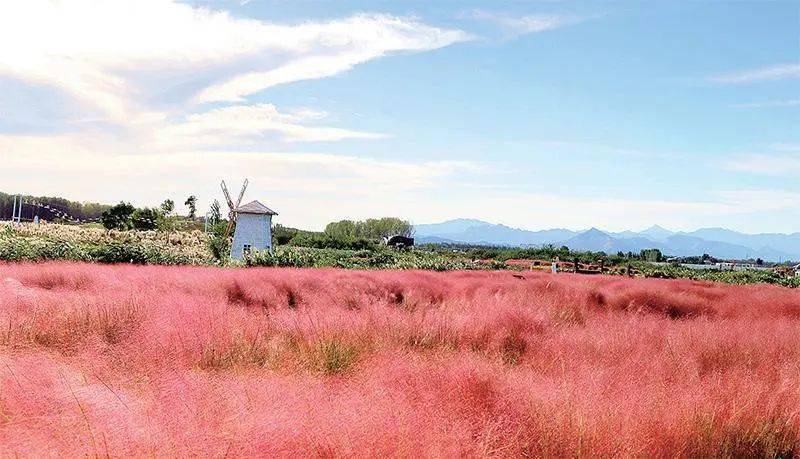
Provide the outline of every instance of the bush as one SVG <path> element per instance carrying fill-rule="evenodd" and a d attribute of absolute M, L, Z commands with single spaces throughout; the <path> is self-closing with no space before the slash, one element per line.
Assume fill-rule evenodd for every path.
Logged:
<path fill-rule="evenodd" d="M 502 269 L 506 267 L 499 263 L 484 263 L 474 262 L 463 258 L 457 259 L 446 257 L 436 253 L 421 251 L 397 251 L 386 248 L 377 250 L 354 250 L 320 249 L 305 247 L 292 247 L 279 247 L 272 253 L 265 251 L 256 252 L 244 262 L 248 266 L 287 267 L 331 267 L 353 269 L 416 269 L 441 271 L 452 270 Z"/>
<path fill-rule="evenodd" d="M 211 228 L 211 235 L 207 244 L 210 251 L 215 260 L 222 261 L 226 261 L 229 259 L 230 251 L 230 241 L 225 233 L 227 229 L 228 221 L 217 221 Z"/>
<path fill-rule="evenodd" d="M 299 232 L 290 240 L 289 245 L 299 247 L 306 247 L 322 249 L 359 250 L 374 250 L 378 248 L 379 244 L 374 241 L 364 238 L 342 237 L 333 237 L 327 234 L 303 232 Z"/>
<path fill-rule="evenodd" d="M 132 228 L 133 226 L 131 218 L 134 213 L 135 209 L 130 203 L 121 202 L 102 213 L 101 218 L 103 226 L 107 229 L 127 230 Z"/>
<path fill-rule="evenodd" d="M 299 230 L 293 228 L 289 228 L 279 224 L 277 224 L 272 228 L 273 244 L 276 245 L 284 245 L 289 243 L 299 232 Z"/>
<path fill-rule="evenodd" d="M 142 264 L 175 265 L 190 264 L 191 260 L 185 257 L 167 252 L 157 247 L 134 243 L 114 243 L 105 245 L 98 245 L 90 247 L 88 251 L 92 260 L 104 263 L 127 263 Z"/>
<path fill-rule="evenodd" d="M 134 211 L 131 218 L 134 229 L 142 231 L 155 230 L 159 225 L 159 221 L 162 217 L 162 215 L 158 210 L 150 208 L 141 208 Z"/>
<path fill-rule="evenodd" d="M 192 232 L 182 237 L 176 236 L 170 243 L 160 237 L 156 238 L 156 233 L 135 232 L 131 231 L 116 233 L 97 229 L 89 230 L 79 227 L 60 225 L 24 225 L 18 229 L 7 228 L 0 233 L 0 261 L 30 261 L 63 260 L 114 263 L 161 264 L 167 265 L 186 264 L 204 264 L 210 262 L 209 258 L 200 255 L 195 250 L 197 242 L 185 236 L 195 236 Z M 182 245 L 188 239 L 186 247 Z"/>
<path fill-rule="evenodd" d="M 655 265 L 648 263 L 635 263 L 636 271 L 647 277 L 674 279 L 682 278 L 696 280 L 701 280 L 734 284 L 754 284 L 761 283 L 776 284 L 791 287 L 799 287 L 800 281 L 796 278 L 787 278 L 774 271 L 752 269 L 741 271 L 722 271 L 709 269 L 705 270 L 693 269 L 680 266 L 664 265 Z"/>

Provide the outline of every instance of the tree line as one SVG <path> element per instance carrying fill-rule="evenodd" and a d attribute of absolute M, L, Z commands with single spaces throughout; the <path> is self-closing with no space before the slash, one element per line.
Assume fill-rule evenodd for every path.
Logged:
<path fill-rule="evenodd" d="M 414 235 L 414 228 L 409 222 L 398 218 L 390 217 L 376 219 L 369 219 L 362 221 L 343 220 L 329 223 L 325 228 L 324 233 L 329 236 L 334 238 L 351 239 L 355 238 L 376 239 L 398 235 L 410 237 Z"/>
<path fill-rule="evenodd" d="M 307 247 L 358 250 L 373 249 L 380 244 L 382 239 L 396 235 L 411 236 L 415 233 L 412 224 L 406 220 L 394 217 L 385 217 L 383 218 L 367 219 L 362 221 L 344 220 L 329 223 L 322 232 L 306 231 L 288 227 L 278 224 L 273 229 L 273 239 L 275 245 L 287 245 Z"/>
<path fill-rule="evenodd" d="M 89 202 L 81 202 L 73 201 L 59 197 L 54 197 L 23 195 L 22 197 L 26 204 L 22 208 L 21 220 L 33 220 L 35 216 L 48 220 L 59 220 L 55 213 L 31 204 L 35 202 L 48 205 L 53 208 L 65 213 L 79 220 L 93 220 L 99 218 L 104 211 L 108 210 L 111 206 L 104 204 Z M 6 193 L 0 192 L 0 213 L 3 219 L 10 219 L 12 215 L 14 204 L 14 195 Z"/>
<path fill-rule="evenodd" d="M 100 216 L 100 220 L 105 229 L 128 230 L 161 230 L 170 231 L 175 229 L 177 218 L 174 200 L 167 199 L 157 207 L 147 207 L 137 208 L 127 202 L 121 202 L 105 210 Z M 194 221 L 196 217 L 196 196 L 190 195 L 184 203 L 188 210 L 187 220 Z"/>

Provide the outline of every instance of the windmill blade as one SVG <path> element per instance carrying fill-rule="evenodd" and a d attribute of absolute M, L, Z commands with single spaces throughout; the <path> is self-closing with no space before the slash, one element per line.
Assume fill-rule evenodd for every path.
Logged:
<path fill-rule="evenodd" d="M 228 238 L 233 228 L 234 223 L 234 219 L 232 218 L 230 219 L 229 220 L 226 229 L 224 237 L 226 239 Z"/>
<path fill-rule="evenodd" d="M 231 212 L 234 208 L 234 205 L 231 197 L 227 187 L 224 181 L 224 179 L 221 183 L 221 187 L 227 203 Z"/>
<path fill-rule="evenodd" d="M 235 208 L 229 192 L 224 180 L 221 183 L 221 187 L 224 195 L 225 197 L 231 213 L 232 213 Z"/>
<path fill-rule="evenodd" d="M 237 209 L 241 202 L 244 194 L 249 182 L 250 181 L 246 178 L 244 181 L 242 188 L 237 200 L 236 205 Z"/>

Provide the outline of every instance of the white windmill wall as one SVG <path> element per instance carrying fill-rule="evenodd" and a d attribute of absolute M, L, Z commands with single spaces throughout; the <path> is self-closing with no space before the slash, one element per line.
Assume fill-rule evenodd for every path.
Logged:
<path fill-rule="evenodd" d="M 244 245 L 250 245 L 252 250 L 271 250 L 272 235 L 271 234 L 271 215 L 239 213 L 236 218 L 236 225 L 233 242 L 231 249 L 231 258 L 239 260 L 244 258 Z"/>

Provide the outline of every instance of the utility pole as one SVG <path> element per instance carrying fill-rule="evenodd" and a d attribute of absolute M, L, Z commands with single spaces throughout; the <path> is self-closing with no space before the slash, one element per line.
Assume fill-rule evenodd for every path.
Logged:
<path fill-rule="evenodd" d="M 18 195 L 19 199 L 19 205 L 17 215 L 17 223 L 21 223 L 22 212 L 23 208 L 24 201 L 22 195 Z"/>
<path fill-rule="evenodd" d="M 12 223 L 14 222 L 21 223 L 22 208 L 23 202 L 22 195 L 14 195 L 14 203 L 12 211 Z"/>

